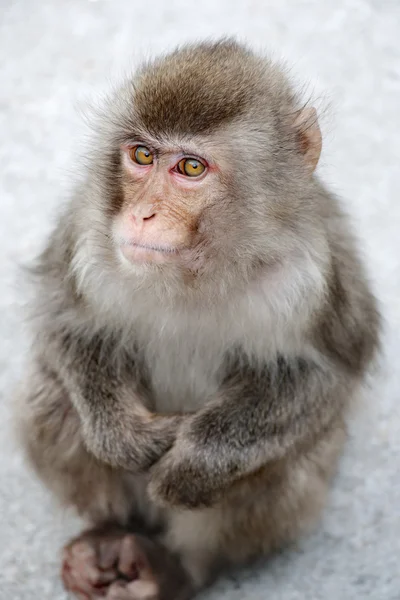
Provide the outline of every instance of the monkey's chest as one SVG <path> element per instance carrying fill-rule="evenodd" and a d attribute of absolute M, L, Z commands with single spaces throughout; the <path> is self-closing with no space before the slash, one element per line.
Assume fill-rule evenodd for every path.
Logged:
<path fill-rule="evenodd" d="M 267 356 L 268 352 L 273 351 L 273 332 L 267 326 L 268 312 L 254 309 L 255 302 L 248 294 L 243 301 L 244 305 L 225 306 L 223 311 L 202 310 L 190 312 L 176 311 L 176 314 L 151 313 L 152 319 L 141 319 L 140 324 L 141 328 L 137 330 L 137 339 L 145 357 L 146 369 L 154 410 L 165 413 L 178 412 L 193 412 L 204 406 L 218 390 L 224 377 L 230 353 L 240 348 L 248 356 Z"/>
<path fill-rule="evenodd" d="M 220 381 L 220 367 L 223 357 L 218 353 L 213 353 L 203 344 L 188 344 L 186 340 L 175 339 L 160 345 L 147 362 L 150 379 L 150 387 L 155 410 L 162 413 L 181 412 L 191 412 L 200 408 L 218 388 Z"/>

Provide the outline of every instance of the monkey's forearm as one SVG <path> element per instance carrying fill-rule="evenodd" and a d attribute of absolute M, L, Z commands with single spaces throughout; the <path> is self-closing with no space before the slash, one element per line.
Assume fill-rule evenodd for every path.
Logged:
<path fill-rule="evenodd" d="M 100 340 L 93 340 L 89 343 L 71 337 L 59 335 L 52 338 L 47 346 L 45 359 L 57 372 L 81 420 L 84 441 L 89 450 L 99 459 L 112 465 L 132 470 L 145 470 L 155 462 L 172 446 L 180 420 L 179 416 L 168 416 L 154 415 L 145 407 L 146 399 L 145 391 L 140 384 L 139 378 L 135 379 L 136 366 L 133 360 L 119 360 L 113 355 L 114 349 Z"/>
<path fill-rule="evenodd" d="M 209 505 L 218 498 L 219 494 L 236 480 L 254 471 L 268 463 L 279 459 L 312 443 L 336 420 L 340 417 L 351 392 L 353 382 L 347 378 L 302 359 L 290 360 L 279 359 L 275 364 L 266 365 L 263 369 L 245 369 L 226 381 L 217 398 L 211 400 L 204 409 L 183 423 L 173 447 L 154 468 L 151 487 L 152 494 L 168 503 L 192 506 Z"/>

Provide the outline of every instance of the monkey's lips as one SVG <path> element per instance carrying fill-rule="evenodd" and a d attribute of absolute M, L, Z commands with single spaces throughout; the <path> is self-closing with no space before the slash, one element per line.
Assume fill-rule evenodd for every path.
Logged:
<path fill-rule="evenodd" d="M 141 244 L 134 242 L 123 242 L 119 247 L 121 253 L 124 258 L 130 262 L 135 264 L 152 263 L 163 264 L 161 263 L 170 262 L 177 259 L 180 254 L 180 250 L 174 247 L 149 244 Z"/>

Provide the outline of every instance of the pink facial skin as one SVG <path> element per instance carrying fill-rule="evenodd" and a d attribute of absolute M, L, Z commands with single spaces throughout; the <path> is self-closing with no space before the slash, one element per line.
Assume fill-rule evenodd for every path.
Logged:
<path fill-rule="evenodd" d="M 191 262 L 190 257 L 192 253 L 181 241 L 172 227 L 168 227 L 160 201 L 152 201 L 161 194 L 155 190 L 170 190 L 179 194 L 201 188 L 205 183 L 208 176 L 214 173 L 216 167 L 210 165 L 205 159 L 191 154 L 185 155 L 172 152 L 159 158 L 153 153 L 153 162 L 148 165 L 138 164 L 131 156 L 132 149 L 144 143 L 137 143 L 122 146 L 122 163 L 125 171 L 135 184 L 141 182 L 140 201 L 131 206 L 118 217 L 114 225 L 114 237 L 122 257 L 131 263 L 138 264 L 154 263 L 161 264 L 179 261 L 184 263 Z M 192 177 L 185 175 L 178 171 L 178 163 L 185 158 L 192 158 L 202 163 L 206 169 L 198 176 Z"/>

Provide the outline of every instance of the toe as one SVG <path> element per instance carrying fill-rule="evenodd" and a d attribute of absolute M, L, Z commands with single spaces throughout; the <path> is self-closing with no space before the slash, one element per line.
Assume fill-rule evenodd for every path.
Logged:
<path fill-rule="evenodd" d="M 128 583 L 124 582 L 116 582 L 111 585 L 106 596 L 106 600 L 158 600 L 159 596 L 158 594 L 159 590 L 157 584 L 153 581 L 148 581 L 136 580 Z"/>
<path fill-rule="evenodd" d="M 103 541 L 99 544 L 98 551 L 97 561 L 100 568 L 106 570 L 117 566 L 121 545 L 121 537 L 112 541 L 109 540 Z"/>
<path fill-rule="evenodd" d="M 159 588 L 157 583 L 153 580 L 141 580 L 141 579 L 130 583 L 126 586 L 126 590 L 129 592 L 130 596 L 129 595 L 130 600 L 158 600 L 159 596 Z"/>
<path fill-rule="evenodd" d="M 138 561 L 140 560 L 141 554 L 133 535 L 128 535 L 123 538 L 121 543 L 118 567 L 118 571 L 129 580 L 137 579 L 138 574 Z"/>
<path fill-rule="evenodd" d="M 116 581 L 109 587 L 106 597 L 106 600 L 131 600 L 131 597 L 128 592 L 126 586 L 127 586 L 126 582 Z"/>

